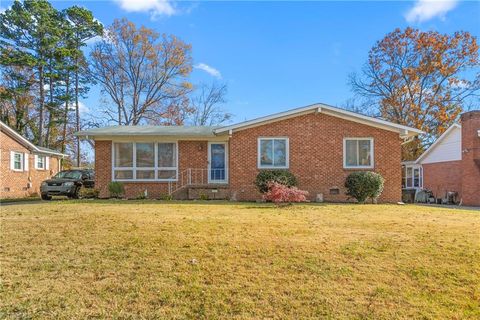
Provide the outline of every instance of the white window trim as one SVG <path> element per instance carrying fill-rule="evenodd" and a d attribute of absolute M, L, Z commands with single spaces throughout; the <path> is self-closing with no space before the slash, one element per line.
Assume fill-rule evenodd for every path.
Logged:
<path fill-rule="evenodd" d="M 36 170 L 43 170 L 41 171 L 47 170 L 47 156 L 41 155 L 34 155 L 34 166 Z M 43 168 L 38 167 L 38 162 L 39 158 L 43 158 Z"/>
<path fill-rule="evenodd" d="M 405 180 L 405 185 L 404 189 L 423 189 L 423 168 L 421 165 L 415 164 L 413 165 L 405 165 L 402 169 L 402 176 Z M 414 186 L 414 170 L 419 170 L 419 186 Z M 411 185 L 408 185 L 408 181 L 407 170 L 408 168 L 412 169 L 411 181 Z"/>
<path fill-rule="evenodd" d="M 289 146 L 289 138 L 284 136 L 261 136 L 263 137 L 258 137 L 257 142 L 257 168 L 260 169 L 289 169 L 289 155 L 290 151 Z M 286 140 L 286 165 L 284 166 L 266 165 L 262 165 L 261 162 L 261 141 L 264 140 L 276 140 L 274 139 L 282 140 Z"/>
<path fill-rule="evenodd" d="M 373 169 L 374 167 L 374 153 L 375 155 L 374 148 L 374 139 L 371 137 L 346 137 L 344 138 L 343 139 L 343 168 L 346 169 Z M 371 151 L 371 164 L 368 166 L 348 166 L 346 162 L 347 161 L 346 152 L 346 144 L 347 140 L 368 141 L 370 141 Z M 357 149 L 357 151 L 357 164 L 359 161 L 358 162 L 359 153 Z"/>
<path fill-rule="evenodd" d="M 178 181 L 179 165 L 178 141 L 112 141 L 111 152 L 111 165 L 112 169 L 111 174 L 111 181 L 128 182 L 167 182 Z M 133 167 L 115 167 L 115 143 L 132 143 L 133 147 Z M 154 143 L 154 167 L 136 167 L 136 143 L 140 144 L 145 143 Z M 175 144 L 176 155 L 175 160 L 175 167 L 158 167 L 158 143 L 171 143 Z M 136 179 L 136 170 L 154 170 L 155 179 Z M 158 172 L 163 170 L 176 170 L 176 177 L 173 179 L 157 179 Z M 115 171 L 133 171 L 133 179 L 115 179 Z"/>
<path fill-rule="evenodd" d="M 12 170 L 16 172 L 23 172 L 25 168 L 25 153 L 22 152 L 12 151 L 12 156 L 11 161 L 13 161 L 11 165 Z M 21 166 L 20 169 L 15 169 L 15 155 L 18 155 L 16 154 L 20 155 L 20 162 Z"/>

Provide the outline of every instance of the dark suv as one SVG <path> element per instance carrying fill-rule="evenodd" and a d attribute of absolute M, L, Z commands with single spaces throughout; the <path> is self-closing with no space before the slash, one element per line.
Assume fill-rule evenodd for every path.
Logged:
<path fill-rule="evenodd" d="M 75 169 L 73 170 L 68 170 L 59 172 L 55 176 L 48 180 L 43 181 L 40 188 L 41 194 L 41 198 L 44 200 L 51 200 L 52 196 L 66 196 L 74 199 L 78 198 L 79 191 L 82 186 L 89 188 L 94 188 L 94 171 L 86 169 Z"/>

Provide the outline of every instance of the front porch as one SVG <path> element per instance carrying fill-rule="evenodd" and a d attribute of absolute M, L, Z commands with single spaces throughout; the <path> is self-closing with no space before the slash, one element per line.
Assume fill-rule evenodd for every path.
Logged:
<path fill-rule="evenodd" d="M 189 168 L 179 173 L 177 181 L 168 181 L 168 193 L 170 197 L 180 200 L 210 200 L 215 199 L 224 200 L 229 198 L 228 172 L 227 168 L 219 169 Z"/>

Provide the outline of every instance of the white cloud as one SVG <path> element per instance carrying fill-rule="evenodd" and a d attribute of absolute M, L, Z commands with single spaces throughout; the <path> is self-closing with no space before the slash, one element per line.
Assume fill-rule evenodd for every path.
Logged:
<path fill-rule="evenodd" d="M 160 15 L 165 15 L 170 16 L 176 13 L 175 9 L 172 5 L 170 0 L 113 0 L 119 4 L 122 9 L 128 12 L 147 12 L 151 14 L 153 18 Z"/>
<path fill-rule="evenodd" d="M 459 0 L 417 0 L 412 8 L 405 14 L 405 18 L 409 23 L 422 22 L 429 20 L 438 16 L 440 19 L 444 19 L 447 12 L 455 8 Z"/>
<path fill-rule="evenodd" d="M 85 43 L 88 45 L 92 45 L 96 43 L 97 42 L 101 41 L 103 37 L 101 36 L 95 36 L 95 37 L 88 39 Z"/>
<path fill-rule="evenodd" d="M 89 112 L 90 110 L 83 102 L 79 101 L 79 110 L 80 114 L 84 114 Z"/>
<path fill-rule="evenodd" d="M 87 40 L 86 43 L 88 45 L 92 45 L 102 40 L 104 40 L 108 43 L 113 43 L 112 39 L 112 35 L 109 29 L 104 29 L 103 31 L 103 35 L 101 36 L 96 36 Z"/>
<path fill-rule="evenodd" d="M 85 114 L 89 112 L 91 110 L 81 101 L 79 101 L 79 110 L 80 114 Z M 77 108 L 76 107 L 74 100 L 73 102 L 69 103 L 69 108 L 72 112 L 73 111 Z"/>
<path fill-rule="evenodd" d="M 194 68 L 202 70 L 206 72 L 212 76 L 217 78 L 220 79 L 222 78 L 220 71 L 204 63 L 200 63 L 196 65 L 195 64 Z"/>

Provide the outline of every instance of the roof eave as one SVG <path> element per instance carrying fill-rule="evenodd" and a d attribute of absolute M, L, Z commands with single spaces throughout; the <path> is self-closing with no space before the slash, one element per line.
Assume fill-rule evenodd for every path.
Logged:
<path fill-rule="evenodd" d="M 38 149 L 38 151 L 32 151 L 35 153 L 42 154 L 53 155 L 58 156 L 63 158 L 68 157 L 69 157 L 69 155 L 58 152 L 47 151 L 45 150 Z"/>
<path fill-rule="evenodd" d="M 17 132 L 4 123 L 0 121 L 1 126 L 12 135 L 14 139 L 32 152 L 34 153 L 47 154 L 55 155 L 63 157 L 68 157 L 68 155 L 62 153 L 51 151 L 43 150 L 39 148 L 35 145 L 26 139 L 21 135 Z"/>
<path fill-rule="evenodd" d="M 99 134 L 85 133 L 87 134 L 77 135 L 78 136 L 88 140 L 100 140 L 119 139 L 130 138 L 134 137 L 137 138 L 142 137 L 151 138 L 155 138 L 155 137 L 168 140 L 168 139 L 173 140 L 205 140 L 212 139 L 223 136 L 222 134 L 218 135 L 217 134 L 205 135 L 176 135 L 154 134 L 117 134 L 105 133 Z"/>

